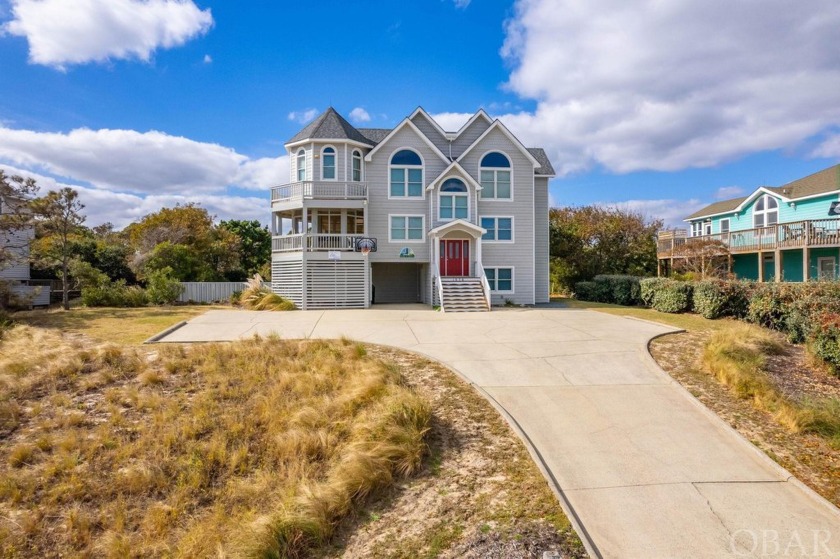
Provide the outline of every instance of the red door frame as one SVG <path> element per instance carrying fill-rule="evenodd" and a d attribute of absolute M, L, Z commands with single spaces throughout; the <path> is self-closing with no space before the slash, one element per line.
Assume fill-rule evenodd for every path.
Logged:
<path fill-rule="evenodd" d="M 452 240 L 442 239 L 440 242 L 440 272 L 442 277 L 466 277 L 470 275 L 469 247 L 470 245 L 470 240 L 458 239 Z"/>

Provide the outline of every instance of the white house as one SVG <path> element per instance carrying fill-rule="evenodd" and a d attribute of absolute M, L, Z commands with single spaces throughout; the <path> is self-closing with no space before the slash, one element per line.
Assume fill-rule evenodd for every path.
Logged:
<path fill-rule="evenodd" d="M 373 303 L 422 303 L 441 306 L 445 311 L 482 310 L 507 301 L 527 305 L 549 301 L 548 179 L 555 173 L 543 149 L 526 147 L 498 120 L 493 120 L 481 109 L 457 132 L 446 132 L 420 107 L 392 129 L 355 128 L 331 107 L 285 144 L 291 160 L 291 183 L 271 188 L 273 245 L 272 262 L 272 291 L 292 300 L 301 308 L 367 308 Z"/>

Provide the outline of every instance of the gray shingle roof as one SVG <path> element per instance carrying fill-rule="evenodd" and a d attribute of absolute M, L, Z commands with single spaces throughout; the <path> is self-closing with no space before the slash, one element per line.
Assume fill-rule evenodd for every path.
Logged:
<path fill-rule="evenodd" d="M 294 143 L 302 140 L 317 139 L 350 139 L 371 146 L 375 146 L 383 140 L 392 130 L 383 128 L 355 128 L 330 106 L 326 111 L 312 121 L 286 143 Z M 540 163 L 540 167 L 534 170 L 536 175 L 555 175 L 554 169 L 545 151 L 541 148 L 527 148 L 530 154 Z"/>
<path fill-rule="evenodd" d="M 542 165 L 534 171 L 536 175 L 550 175 L 552 176 L 556 174 L 554 169 L 544 149 L 540 148 L 527 148 L 528 152 Z"/>
<path fill-rule="evenodd" d="M 791 182 L 779 187 L 763 187 L 766 189 L 792 200 L 840 190 L 840 164 L 838 164 L 803 178 Z M 687 220 L 733 211 L 748 197 L 739 198 L 717 202 L 705 207 L 685 218 Z"/>
<path fill-rule="evenodd" d="M 375 145 L 382 141 L 393 129 L 377 128 L 357 128 L 358 132 L 368 139 L 368 141 Z"/>
<path fill-rule="evenodd" d="M 365 144 L 372 145 L 370 140 L 363 135 L 330 106 L 325 112 L 320 115 L 286 143 L 293 143 L 301 140 L 314 139 L 349 139 Z"/>

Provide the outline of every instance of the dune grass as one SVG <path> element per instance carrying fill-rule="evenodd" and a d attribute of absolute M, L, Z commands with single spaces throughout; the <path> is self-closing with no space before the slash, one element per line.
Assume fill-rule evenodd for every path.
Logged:
<path fill-rule="evenodd" d="M 247 281 L 247 287 L 242 292 L 239 298 L 239 302 L 245 309 L 263 311 L 286 311 L 295 310 L 296 307 L 294 303 L 274 293 L 267 287 L 263 285 L 263 281 L 260 275 L 256 274 L 255 276 Z"/>
<path fill-rule="evenodd" d="M 156 346 L 157 354 L 105 344 L 91 349 L 53 330 L 16 326 L 0 344 L 0 556 L 195 557 L 304 557 L 328 542 L 337 523 L 369 495 L 418 469 L 426 447 L 424 439 L 430 420 L 429 404 L 404 385 L 396 367 L 368 356 L 363 346 L 348 342 L 257 340 L 197 346 Z"/>
<path fill-rule="evenodd" d="M 702 356 L 703 364 L 722 383 L 727 386 L 737 397 L 750 400 L 756 408 L 769 412 L 785 427 L 795 433 L 814 433 L 825 437 L 836 447 L 840 447 L 840 401 L 836 398 L 805 398 L 801 400 L 793 400 L 785 396 L 776 388 L 764 369 L 768 355 L 780 354 L 785 351 L 784 346 L 769 332 L 759 327 L 745 324 L 731 324 L 726 328 L 715 332 L 706 344 Z"/>

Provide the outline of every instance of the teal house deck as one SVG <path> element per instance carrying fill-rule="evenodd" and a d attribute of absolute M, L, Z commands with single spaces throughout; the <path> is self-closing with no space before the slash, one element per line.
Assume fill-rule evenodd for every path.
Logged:
<path fill-rule="evenodd" d="M 840 164 L 779 187 L 759 187 L 750 196 L 714 203 L 685 218 L 690 226 L 688 230 L 662 231 L 658 239 L 659 275 L 668 275 L 685 255 L 686 245 L 703 241 L 717 241 L 722 254 L 728 255 L 729 272 L 739 279 L 762 281 L 785 281 L 838 280 L 838 263 L 840 259 Z"/>

